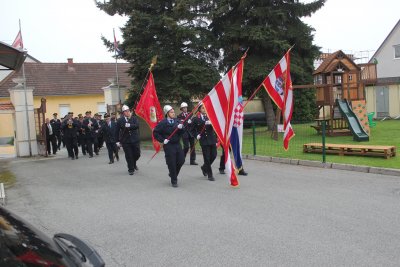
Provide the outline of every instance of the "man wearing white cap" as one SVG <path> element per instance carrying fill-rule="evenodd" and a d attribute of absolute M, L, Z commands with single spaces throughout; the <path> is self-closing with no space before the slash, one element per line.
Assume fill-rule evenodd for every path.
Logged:
<path fill-rule="evenodd" d="M 184 156 L 186 159 L 186 156 L 190 149 L 190 165 L 198 165 L 196 162 L 195 139 L 192 133 L 191 128 L 192 122 L 191 118 L 186 118 L 190 115 L 189 114 L 187 110 L 188 109 L 188 105 L 186 102 L 182 102 L 180 107 L 181 113 L 176 117 L 184 124 L 185 130 L 182 136 L 183 143 L 184 149 Z"/>
<path fill-rule="evenodd" d="M 122 110 L 122 115 L 117 121 L 116 137 L 117 141 L 117 146 L 123 145 L 122 146 L 125 154 L 125 158 L 127 163 L 128 171 L 129 175 L 133 175 L 135 170 L 138 170 L 136 163 L 140 156 L 140 141 L 138 129 L 139 129 L 139 125 L 138 121 L 136 117 L 131 115 L 131 112 L 128 106 L 123 105 Z"/>
<path fill-rule="evenodd" d="M 165 105 L 164 108 L 165 119 L 161 120 L 153 130 L 153 134 L 156 140 L 164 144 L 163 148 L 164 150 L 166 162 L 169 170 L 169 175 L 171 179 L 171 183 L 172 187 L 178 187 L 178 183 L 177 178 L 181 168 L 185 160 L 184 155 L 180 141 L 181 137 L 184 132 L 183 128 L 184 128 L 180 121 L 176 119 L 175 110 L 169 105 Z"/>

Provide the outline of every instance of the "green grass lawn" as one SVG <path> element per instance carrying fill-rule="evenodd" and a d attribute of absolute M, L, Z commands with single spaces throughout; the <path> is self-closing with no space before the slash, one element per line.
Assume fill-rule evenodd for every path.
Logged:
<path fill-rule="evenodd" d="M 322 161 L 322 154 L 307 153 L 303 153 L 303 144 L 313 142 L 322 143 L 322 137 L 309 125 L 316 125 L 313 123 L 297 124 L 292 126 L 296 134 L 290 142 L 290 146 L 288 151 L 284 151 L 282 139 L 283 134 L 279 134 L 279 140 L 276 141 L 271 138 L 271 132 L 265 131 L 266 127 L 256 127 L 256 155 L 262 155 L 298 159 Z M 326 143 L 348 144 L 389 145 L 395 146 L 397 150 L 400 148 L 400 120 L 387 120 L 383 121 L 377 121 L 376 127 L 372 128 L 369 142 L 359 142 L 353 141 L 353 136 L 326 137 Z M 327 162 L 359 165 L 400 169 L 400 156 L 398 155 L 392 158 L 388 159 L 381 157 L 371 157 L 347 155 L 346 156 L 332 155 L 327 154 L 326 159 Z M 243 154 L 253 155 L 253 140 L 252 129 L 245 129 L 243 139 Z"/>

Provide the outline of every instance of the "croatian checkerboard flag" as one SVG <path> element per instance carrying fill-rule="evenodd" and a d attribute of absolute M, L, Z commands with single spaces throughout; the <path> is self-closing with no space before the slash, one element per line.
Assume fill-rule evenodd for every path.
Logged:
<path fill-rule="evenodd" d="M 236 68 L 237 74 L 233 77 L 237 79 L 233 81 L 233 86 L 237 86 L 238 96 L 238 103 L 234 111 L 234 119 L 233 126 L 230 138 L 231 147 L 235 162 L 236 167 L 239 171 L 243 168 L 242 159 L 242 148 L 243 126 L 243 114 L 244 105 L 243 107 L 242 88 L 243 66 L 244 60 L 241 60 Z"/>
<path fill-rule="evenodd" d="M 235 109 L 238 103 L 238 86 L 234 86 L 235 81 L 237 81 L 238 69 L 239 68 L 235 67 L 228 71 L 228 72 L 214 87 L 203 100 L 202 102 L 207 112 L 208 117 L 212 124 L 212 125 L 225 152 L 225 167 L 226 173 L 230 178 L 231 186 L 237 186 L 239 185 L 236 174 L 236 171 L 230 156 L 229 150 L 230 138 L 234 121 Z"/>

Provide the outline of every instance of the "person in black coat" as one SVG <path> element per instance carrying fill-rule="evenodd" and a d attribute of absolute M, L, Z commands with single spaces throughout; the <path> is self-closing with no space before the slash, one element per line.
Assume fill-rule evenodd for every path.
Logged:
<path fill-rule="evenodd" d="M 57 145 L 58 150 L 60 150 L 61 142 L 62 142 L 61 133 L 61 120 L 57 118 L 58 113 L 53 113 L 53 119 L 50 120 L 50 124 L 52 125 L 53 131 L 55 135 L 56 139 Z"/>
<path fill-rule="evenodd" d="M 169 170 L 169 175 L 171 179 L 171 183 L 173 187 L 178 187 L 178 182 L 177 178 L 179 174 L 181 168 L 184 163 L 185 159 L 180 140 L 184 131 L 183 125 L 176 117 L 174 109 L 169 105 L 165 105 L 164 108 L 165 119 L 161 120 L 154 129 L 153 132 L 154 138 L 159 142 L 164 144 L 163 148 L 164 150 L 166 162 Z M 169 136 L 178 128 L 174 135 Z"/>
<path fill-rule="evenodd" d="M 131 115 L 131 112 L 128 106 L 123 105 L 122 110 L 123 114 L 117 121 L 116 137 L 117 141 L 117 146 L 122 146 L 125 154 L 125 158 L 127 163 L 128 171 L 129 175 L 133 175 L 135 170 L 138 170 L 137 161 L 140 157 L 140 150 L 139 127 L 139 123 L 136 117 Z"/>
<path fill-rule="evenodd" d="M 211 166 L 216 158 L 217 154 L 217 150 L 216 146 L 217 142 L 217 138 L 213 128 L 207 116 L 206 111 L 202 104 L 199 108 L 200 113 L 193 119 L 193 123 L 194 127 L 193 127 L 196 137 L 199 141 L 201 146 L 204 161 L 204 165 L 201 166 L 201 169 L 204 176 L 208 176 L 208 180 L 213 181 L 215 180 L 212 170 Z"/>
<path fill-rule="evenodd" d="M 105 114 L 104 117 L 105 121 L 102 126 L 101 128 L 101 132 L 103 136 L 105 142 L 108 153 L 109 159 L 109 164 L 115 163 L 114 162 L 114 154 L 117 161 L 119 161 L 118 148 L 116 144 L 116 133 L 117 127 L 116 122 L 111 120 L 111 118 L 109 114 Z"/>
<path fill-rule="evenodd" d="M 85 115 L 85 119 L 83 120 L 82 127 L 84 129 L 86 140 L 86 148 L 88 155 L 89 153 L 89 158 L 93 158 L 93 144 L 96 142 L 97 138 L 97 133 L 99 129 L 99 125 L 95 119 L 91 117 L 91 111 L 86 111 Z"/>
<path fill-rule="evenodd" d="M 77 134 L 79 127 L 79 125 L 77 121 L 73 119 L 73 113 L 69 112 L 68 116 L 66 118 L 62 123 L 61 127 L 63 131 L 64 135 L 64 141 L 67 148 L 68 154 L 68 156 L 73 160 L 78 158 Z"/>
<path fill-rule="evenodd" d="M 190 165 L 198 165 L 196 162 L 195 139 L 192 133 L 190 127 L 191 129 L 192 122 L 191 118 L 185 119 L 190 115 L 187 111 L 188 107 L 188 103 L 182 102 L 180 108 L 181 112 L 177 117 L 184 125 L 185 130 L 182 136 L 182 138 L 184 149 L 184 156 L 186 159 L 186 156 L 190 149 Z"/>
<path fill-rule="evenodd" d="M 42 129 L 46 136 L 46 143 L 47 151 L 48 155 L 51 155 L 51 151 L 53 151 L 54 156 L 55 155 L 57 151 L 57 143 L 56 136 L 54 128 L 52 124 L 48 118 L 46 118 L 45 121 L 44 125 L 43 123 Z"/>

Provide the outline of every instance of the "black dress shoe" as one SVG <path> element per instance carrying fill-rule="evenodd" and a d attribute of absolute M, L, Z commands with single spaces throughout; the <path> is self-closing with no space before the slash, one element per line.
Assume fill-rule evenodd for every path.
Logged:
<path fill-rule="evenodd" d="M 99 155 L 99 153 L 97 152 L 94 153 L 97 155 Z"/>
<path fill-rule="evenodd" d="M 134 171 L 129 171 L 129 175 L 133 175 L 134 173 Z"/>
<path fill-rule="evenodd" d="M 249 174 L 246 172 L 242 169 L 241 169 L 238 174 L 243 176 L 247 176 Z"/>
<path fill-rule="evenodd" d="M 211 181 L 215 181 L 215 178 L 212 176 L 207 178 L 209 179 L 207 180 Z"/>
<path fill-rule="evenodd" d="M 137 166 L 135 164 L 134 168 L 137 172 L 139 170 Z"/>
<path fill-rule="evenodd" d="M 115 161 L 111 161 L 107 164 L 113 164 L 114 162 Z"/>
<path fill-rule="evenodd" d="M 190 165 L 197 165 L 199 164 L 195 162 L 191 162 Z"/>
<path fill-rule="evenodd" d="M 89 155 L 89 158 L 93 158 L 93 155 Z"/>
<path fill-rule="evenodd" d="M 201 166 L 201 171 L 202 169 L 203 176 L 207 176 L 207 172 L 205 171 L 204 166 Z"/>
<path fill-rule="evenodd" d="M 219 171 L 220 174 L 225 174 L 225 171 L 221 169 Z"/>
<path fill-rule="evenodd" d="M 172 183 L 172 187 L 177 188 L 178 186 L 178 184 L 176 183 Z"/>

